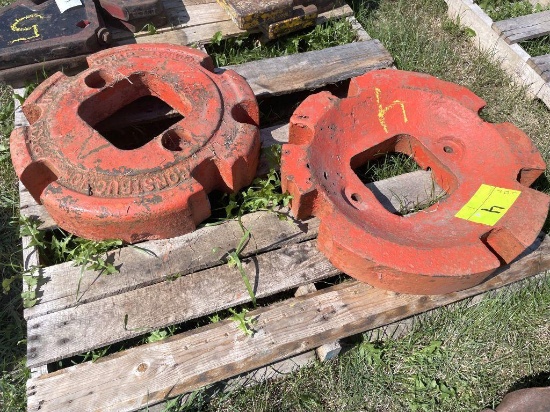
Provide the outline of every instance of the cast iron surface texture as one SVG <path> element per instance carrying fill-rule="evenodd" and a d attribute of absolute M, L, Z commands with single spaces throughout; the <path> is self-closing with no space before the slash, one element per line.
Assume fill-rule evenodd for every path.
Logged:
<path fill-rule="evenodd" d="M 465 88 L 422 74 L 389 69 L 371 72 L 352 80 L 347 97 L 340 99 L 327 92 L 310 96 L 295 111 L 290 121 L 289 144 L 283 146 L 282 169 L 283 188 L 292 194 L 292 212 L 300 219 L 316 214 L 322 221 L 319 231 L 318 247 L 338 269 L 358 279 L 378 287 L 406 293 L 425 294 L 441 294 L 468 288 L 480 283 L 502 265 L 513 260 L 535 241 L 548 213 L 549 197 L 528 187 L 545 170 L 545 164 L 529 138 L 511 123 L 493 124 L 484 122 L 478 115 L 485 102 Z M 432 169 L 434 181 L 449 195 L 432 206 L 419 212 L 403 216 L 389 213 L 356 175 L 353 170 L 384 153 L 399 152 L 411 155 L 422 169 Z M 480 189 L 496 190 L 502 200 L 519 195 L 511 204 L 487 204 L 493 197 L 481 194 Z M 477 202 L 480 207 L 464 218 L 455 216 L 465 207 Z M 476 222 L 476 215 L 488 219 L 487 224 Z M 498 215 L 497 222 L 488 221 Z"/>
<path fill-rule="evenodd" d="M 15 129 L 11 136 L 12 161 L 19 178 L 36 200 L 42 203 L 59 226 L 79 236 L 92 239 L 118 238 L 128 242 L 171 237 L 194 230 L 195 226 L 210 215 L 210 205 L 206 194 L 212 190 L 235 191 L 250 183 L 254 177 L 259 157 L 259 114 L 254 94 L 242 77 L 229 70 L 214 75 L 212 61 L 206 54 L 187 47 L 161 44 L 123 46 L 103 51 L 88 57 L 89 69 L 70 79 L 58 72 L 39 86 L 24 103 L 23 110 L 31 126 Z M 183 115 L 182 119 L 140 147 L 129 150 L 116 147 L 93 127 L 119 109 L 144 96 L 156 96 Z"/>

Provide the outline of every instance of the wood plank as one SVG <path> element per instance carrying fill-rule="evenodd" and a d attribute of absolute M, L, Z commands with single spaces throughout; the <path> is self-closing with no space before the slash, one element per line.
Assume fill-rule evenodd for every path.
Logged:
<path fill-rule="evenodd" d="M 316 360 L 316 351 L 307 351 L 302 354 L 285 359 L 274 363 L 270 365 L 264 366 L 246 373 L 238 375 L 222 382 L 218 382 L 214 387 L 214 390 L 221 390 L 222 393 L 227 393 L 264 382 L 268 380 L 281 378 L 304 367 L 313 364 Z M 166 401 L 152 406 L 148 406 L 144 409 L 141 409 L 140 412 L 166 412 L 167 408 Z M 178 406 L 184 404 L 188 400 L 192 393 L 186 393 L 182 398 Z"/>
<path fill-rule="evenodd" d="M 175 274 L 184 275 L 222 264 L 226 254 L 235 248 L 242 236 L 242 231 L 237 221 L 229 221 L 221 225 L 205 227 L 180 237 L 143 243 L 138 248 L 126 247 L 110 253 L 107 259 L 119 268 L 119 272 L 111 276 L 104 275 L 92 270 L 83 271 L 69 262 L 44 268 L 41 272 L 42 281 L 39 287 L 40 303 L 25 311 L 25 316 L 29 320 L 45 314 L 79 305 L 164 281 Z M 249 256 L 286 245 L 312 239 L 317 235 L 319 221 L 313 218 L 300 225 L 291 220 L 281 220 L 274 214 L 267 212 L 257 212 L 243 217 L 243 223 L 251 232 L 253 237 L 242 252 L 243 257 Z M 77 301 L 76 293 L 80 281 L 80 291 Z"/>
<path fill-rule="evenodd" d="M 153 330 L 206 315 L 251 301 L 238 269 L 222 265 L 172 280 L 137 289 L 28 320 L 27 358 L 29 366 L 38 366 L 143 334 Z M 306 283 L 314 282 L 340 274 L 317 249 L 315 241 L 308 241 L 262 254 L 242 262 L 258 298 L 272 295 Z"/>
<path fill-rule="evenodd" d="M 546 35 L 550 33 L 550 11 L 545 11 L 495 22 L 492 26 L 495 31 L 504 38 L 507 43 L 512 44 Z"/>
<path fill-rule="evenodd" d="M 67 263 L 48 267 L 40 270 L 39 303 L 25 311 L 28 333 L 28 366 L 37 366 L 136 336 L 149 331 L 209 314 L 221 309 L 250 301 L 238 272 L 221 264 L 224 255 L 236 247 L 243 232 L 237 222 L 232 221 L 221 225 L 203 228 L 178 238 L 143 243 L 139 248 L 126 247 L 110 254 L 110 260 L 121 272 L 109 277 L 94 271 L 84 271 Z M 247 273 L 255 273 L 256 296 L 263 297 L 310 282 L 315 282 L 338 273 L 317 250 L 310 251 L 314 242 L 310 241 L 256 257 L 257 253 L 314 238 L 318 232 L 319 222 L 316 218 L 301 222 L 281 220 L 274 214 L 260 212 L 243 216 L 243 223 L 251 231 L 253 238 L 243 252 L 243 256 L 255 256 L 244 266 Z M 400 188 L 395 183 L 401 181 L 407 190 L 418 189 L 415 198 L 423 199 L 427 194 L 423 187 L 433 185 L 430 172 L 416 172 L 372 184 L 379 191 L 393 197 Z M 297 260 L 294 269 L 292 261 L 287 258 L 290 249 Z M 220 296 L 212 296 L 214 290 L 224 290 Z M 125 317 L 130 318 L 127 327 L 123 324 Z M 216 267 L 196 273 L 193 272 L 212 266 Z M 300 263 L 308 261 L 307 268 L 302 268 Z M 173 305 L 183 300 L 185 306 Z M 206 292 L 214 301 L 204 298 Z M 179 278 L 172 280 L 173 274 L 179 274 Z M 80 297 L 76 298 L 76 290 L 80 290 Z M 205 287 L 211 288 L 208 294 Z"/>
<path fill-rule="evenodd" d="M 546 82 L 550 82 L 550 54 L 545 55 L 532 57 L 531 57 L 528 62 L 530 66 L 534 68 L 534 69 Z"/>
<path fill-rule="evenodd" d="M 494 59 L 500 62 L 501 66 L 513 79 L 516 84 L 521 87 L 525 87 L 526 92 L 533 98 L 536 97 L 540 99 L 550 108 L 550 86 L 528 63 L 530 57 L 520 45 L 516 44 L 509 44 L 496 33 L 491 27 L 493 23 L 492 19 L 483 12 L 480 7 L 471 0 L 445 0 L 448 6 L 448 14 L 451 19 L 459 19 L 461 24 L 472 29 L 476 35 L 472 38 L 472 42 L 481 50 L 489 52 Z"/>
<path fill-rule="evenodd" d="M 129 411 L 165 400 L 172 397 L 314 348 L 326 342 L 343 338 L 438 307 L 464 299 L 526 278 L 542 271 L 550 266 L 550 239 L 546 236 L 536 250 L 501 270 L 499 274 L 482 284 L 470 289 L 445 295 L 423 296 L 401 294 L 385 291 L 354 281 L 347 282 L 303 297 L 290 299 L 249 313 L 255 320 L 255 334 L 247 338 L 233 321 L 227 320 L 172 337 L 164 341 L 145 345 L 109 356 L 95 363 L 87 363 L 71 367 L 30 380 L 28 386 L 28 411 L 80 411 L 84 410 Z"/>
<path fill-rule="evenodd" d="M 326 343 L 322 345 L 315 349 L 315 352 L 319 361 L 324 362 L 332 359 L 338 356 L 342 349 L 342 348 L 338 340 L 334 342 Z M 296 297 L 303 296 L 307 294 L 316 292 L 317 289 L 314 283 L 308 283 L 310 284 L 305 284 L 297 288 L 294 295 Z"/>
<path fill-rule="evenodd" d="M 297 55 L 280 57 L 247 63 L 237 66 L 229 66 L 225 68 L 235 70 L 248 81 L 255 93 L 259 98 L 287 93 L 288 88 L 287 84 L 293 84 L 292 90 L 296 91 L 317 88 L 330 83 L 334 83 L 366 73 L 367 71 L 390 67 L 393 61 L 391 56 L 384 48 L 378 40 L 371 40 L 338 46 L 318 51 L 314 51 Z"/>
<path fill-rule="evenodd" d="M 34 267 L 39 267 L 40 264 L 38 252 L 35 248 L 30 246 L 31 238 L 30 236 L 22 236 L 21 241 L 23 264 L 24 271 L 29 271 Z M 25 97 L 25 88 L 17 88 L 13 90 L 14 96 L 14 106 L 15 110 L 14 127 L 26 126 L 29 124 L 20 107 L 21 105 L 20 101 L 16 96 Z M 31 375 L 33 378 L 48 373 L 48 365 L 42 365 L 42 366 L 30 369 Z M 20 181 L 19 184 L 19 190 L 20 192 L 25 188 Z M 39 278 L 40 274 L 36 272 L 31 275 Z M 23 288 L 26 287 L 25 282 L 23 282 Z"/>
<path fill-rule="evenodd" d="M 157 34 L 151 35 L 145 31 L 134 33 L 124 29 L 113 28 L 111 31 L 114 45 L 119 45 L 121 41 L 143 37 L 162 37 L 162 33 L 177 30 L 182 30 L 194 28 L 193 30 L 201 26 L 211 26 L 223 22 L 230 21 L 230 17 L 216 1 L 212 1 L 190 4 L 186 1 L 176 0 L 164 0 L 163 4 L 168 22 L 166 26 L 157 28 Z M 190 44 L 188 43 L 179 43 L 182 44 Z"/>

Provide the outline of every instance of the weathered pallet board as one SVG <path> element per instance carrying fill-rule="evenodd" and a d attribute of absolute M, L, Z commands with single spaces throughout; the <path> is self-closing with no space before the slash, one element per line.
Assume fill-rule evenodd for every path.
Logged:
<path fill-rule="evenodd" d="M 253 337 L 246 337 L 233 321 L 227 320 L 172 337 L 164 341 L 145 345 L 106 357 L 98 362 L 81 364 L 30 380 L 28 385 L 29 411 L 70 411 L 95 410 L 130 411 L 206 385 L 312 349 L 324 343 L 365 331 L 391 322 L 500 287 L 536 274 L 550 267 L 550 240 L 547 236 L 535 249 L 481 285 L 467 290 L 446 295 L 422 296 L 399 294 L 380 290 L 355 281 L 348 282 L 297 298 L 290 299 L 249 313 L 256 321 Z"/>
<path fill-rule="evenodd" d="M 530 66 L 547 82 L 550 82 L 550 54 L 547 55 L 532 57 L 529 61 Z"/>
<path fill-rule="evenodd" d="M 550 33 L 550 10 L 500 21 L 493 23 L 492 27 L 496 32 L 504 38 L 507 43 L 511 44 L 543 36 Z"/>
<path fill-rule="evenodd" d="M 139 249 L 126 247 L 111 255 L 113 264 L 121 269 L 117 276 L 104 276 L 92 271 L 83 272 L 79 288 L 80 270 L 69 263 L 48 267 L 40 272 L 46 283 L 40 285 L 40 303 L 26 311 L 28 335 L 27 358 L 29 366 L 38 366 L 130 338 L 163 327 L 182 322 L 250 301 L 238 272 L 222 265 L 223 255 L 234 248 L 242 235 L 242 230 L 235 221 L 221 225 L 203 228 L 191 234 L 165 241 L 144 242 Z M 317 218 L 298 223 L 290 219 L 281 221 L 276 215 L 266 212 L 259 212 L 245 216 L 243 222 L 253 235 L 242 255 L 251 257 L 242 263 L 246 272 L 254 275 L 252 281 L 256 296 L 260 298 L 333 276 L 339 273 L 314 246 L 319 224 Z M 408 180 L 411 184 L 402 186 L 409 189 L 415 186 L 417 190 L 416 197 L 425 198 L 429 196 L 427 189 L 432 183 L 430 173 L 416 172 L 405 176 L 375 183 L 378 190 L 395 195 L 396 182 Z M 77 301 L 76 292 L 78 287 L 82 296 Z M 177 300 L 183 304 L 174 305 Z"/>
<path fill-rule="evenodd" d="M 516 42 L 527 39 L 540 36 L 548 33 L 546 20 L 548 16 L 548 12 L 537 13 L 517 19 L 512 19 L 500 22 L 495 22 L 476 4 L 471 0 L 445 0 L 448 6 L 448 14 L 453 19 L 457 19 L 461 25 L 471 28 L 476 34 L 472 41 L 479 49 L 488 51 L 507 73 L 534 98 L 539 98 L 550 108 L 550 87 L 547 75 L 541 76 L 548 71 L 543 67 L 538 67 L 537 64 L 545 59 L 534 59 Z"/>

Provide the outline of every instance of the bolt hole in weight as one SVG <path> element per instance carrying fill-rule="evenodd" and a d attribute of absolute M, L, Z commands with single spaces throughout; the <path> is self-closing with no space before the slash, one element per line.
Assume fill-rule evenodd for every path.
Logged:
<path fill-rule="evenodd" d="M 355 193 L 351 194 L 351 199 L 355 202 L 361 202 L 361 198 L 359 194 Z"/>

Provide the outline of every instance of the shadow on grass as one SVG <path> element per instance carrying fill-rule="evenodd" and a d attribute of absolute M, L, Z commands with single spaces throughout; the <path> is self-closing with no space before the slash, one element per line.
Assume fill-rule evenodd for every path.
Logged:
<path fill-rule="evenodd" d="M 534 189 L 550 195 L 550 181 L 546 175 L 547 174 L 543 174 L 533 183 L 532 188 Z M 543 233 L 550 233 L 550 213 L 547 217 L 542 229 Z"/>
<path fill-rule="evenodd" d="M 0 376 L 0 403 L 2 411 L 20 411 L 26 409 L 25 382 L 28 378 L 28 370 L 25 366 L 26 342 L 26 325 L 22 315 L 21 280 L 17 277 L 21 264 L 21 245 L 19 239 L 17 225 L 11 224 L 14 209 L 8 205 L 7 207 L 0 207 L 0 277 L 4 287 L 0 297 L 0 365 L 2 369 Z M 14 279 L 9 285 L 9 290 L 7 290 L 8 279 Z"/>
<path fill-rule="evenodd" d="M 538 387 L 543 387 L 550 386 L 550 371 L 546 371 L 544 372 L 540 372 L 536 374 L 530 375 L 523 377 L 517 381 L 510 387 L 509 392 L 515 391 L 520 389 Z"/>

